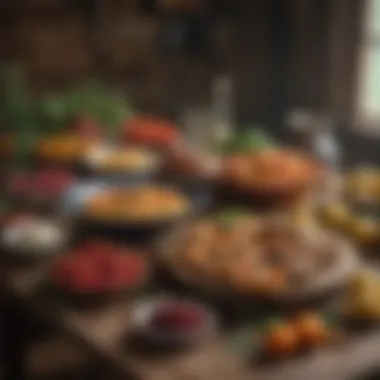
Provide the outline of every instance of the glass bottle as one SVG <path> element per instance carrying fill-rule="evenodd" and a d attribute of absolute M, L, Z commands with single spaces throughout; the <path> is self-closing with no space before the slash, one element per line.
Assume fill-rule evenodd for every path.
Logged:
<path fill-rule="evenodd" d="M 302 149 L 312 154 L 323 162 L 328 166 L 332 168 L 337 168 L 341 166 L 342 155 L 341 148 L 333 129 L 333 120 L 329 116 L 322 113 L 317 113 L 304 110 L 296 110 L 289 113 L 287 119 L 287 123 L 290 128 L 293 137 L 293 141 L 297 147 Z"/>
<path fill-rule="evenodd" d="M 211 111 L 213 119 L 212 138 L 215 146 L 218 146 L 229 138 L 232 132 L 233 126 L 233 80 L 231 76 L 227 74 L 221 74 L 216 77 L 211 84 Z"/>

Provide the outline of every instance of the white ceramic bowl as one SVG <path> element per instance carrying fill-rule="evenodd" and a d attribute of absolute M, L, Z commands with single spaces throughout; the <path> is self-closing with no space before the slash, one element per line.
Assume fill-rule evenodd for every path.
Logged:
<path fill-rule="evenodd" d="M 195 302 L 181 299 L 176 299 L 163 297 L 143 301 L 136 304 L 132 313 L 132 326 L 137 334 L 144 339 L 156 345 L 169 347 L 176 346 L 192 346 L 203 342 L 215 334 L 217 327 L 217 320 L 214 313 L 208 308 Z M 175 302 L 184 303 L 198 309 L 203 316 L 203 322 L 199 329 L 186 331 L 177 331 L 173 330 L 169 332 L 158 328 L 151 323 L 155 313 L 165 304 Z"/>
<path fill-rule="evenodd" d="M 62 225 L 58 221 L 30 216 L 23 220 L 12 222 L 4 227 L 1 232 L 1 244 L 4 250 L 14 258 L 28 257 L 35 259 L 41 259 L 49 257 L 63 249 L 68 242 L 69 236 L 67 229 Z"/>
<path fill-rule="evenodd" d="M 133 146 L 127 147 L 120 147 L 110 144 L 101 144 L 103 145 L 98 145 L 90 149 L 84 157 L 84 167 L 94 175 L 98 177 L 112 179 L 122 179 L 124 178 L 129 179 L 144 180 L 149 178 L 158 171 L 161 163 L 159 157 L 154 153 L 146 149 Z M 142 155 L 142 162 L 138 165 L 130 165 L 130 167 L 126 166 L 123 168 L 113 170 L 102 167 L 102 162 L 116 150 L 120 149 L 129 150 Z"/>

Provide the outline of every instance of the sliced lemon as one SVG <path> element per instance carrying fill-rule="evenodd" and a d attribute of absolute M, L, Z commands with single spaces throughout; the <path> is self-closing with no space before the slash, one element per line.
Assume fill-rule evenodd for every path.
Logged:
<path fill-rule="evenodd" d="M 360 218 L 354 220 L 351 224 L 349 229 L 352 234 L 364 242 L 368 242 L 373 241 L 380 238 L 380 226 L 379 222 L 375 219 L 367 218 Z"/>
<path fill-rule="evenodd" d="M 324 211 L 324 215 L 327 221 L 330 223 L 334 224 L 336 226 L 340 226 L 346 224 L 348 220 L 349 221 L 351 217 L 351 213 L 348 207 L 345 203 L 341 202 L 337 202 L 339 203 L 334 203 L 330 204 L 326 207 Z"/>

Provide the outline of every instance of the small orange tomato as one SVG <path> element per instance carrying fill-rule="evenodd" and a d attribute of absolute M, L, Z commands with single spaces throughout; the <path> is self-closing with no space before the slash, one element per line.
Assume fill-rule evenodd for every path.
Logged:
<path fill-rule="evenodd" d="M 282 323 L 272 327 L 265 335 L 263 340 L 263 344 L 265 352 L 272 356 L 285 356 L 291 354 L 298 348 L 299 342 L 297 333 L 292 325 Z"/>
<path fill-rule="evenodd" d="M 321 343 L 325 342 L 328 337 L 328 328 L 324 319 L 322 316 L 315 313 L 307 313 L 305 312 L 296 317 L 294 325 L 295 329 L 299 336 L 301 342 L 309 346 L 315 346 Z"/>
<path fill-rule="evenodd" d="M 144 117 L 137 117 L 127 122 L 124 128 L 124 138 L 129 142 L 156 146 L 167 147 L 172 146 L 180 136 L 179 130 L 177 129 L 176 125 L 168 121 L 154 118 Z"/>

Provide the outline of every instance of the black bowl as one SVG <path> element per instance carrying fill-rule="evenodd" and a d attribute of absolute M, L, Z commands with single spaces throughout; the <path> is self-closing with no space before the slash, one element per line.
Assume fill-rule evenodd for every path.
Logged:
<path fill-rule="evenodd" d="M 180 215 L 154 220 L 131 220 L 120 222 L 114 222 L 98 219 L 92 219 L 85 216 L 82 212 L 84 203 L 87 198 L 95 193 L 104 189 L 116 187 L 132 187 L 139 184 L 133 182 L 118 184 L 108 181 L 91 181 L 80 184 L 72 189 L 62 203 L 63 211 L 70 215 L 78 221 L 81 231 L 83 235 L 109 237 L 130 243 L 143 244 L 147 243 L 169 229 L 209 209 L 212 203 L 211 193 L 206 187 L 196 183 L 175 183 L 168 181 L 158 181 L 157 185 L 166 186 L 177 189 L 189 197 L 191 204 L 190 208 Z M 150 182 L 154 184 L 157 182 Z"/>

